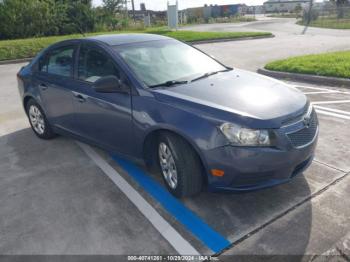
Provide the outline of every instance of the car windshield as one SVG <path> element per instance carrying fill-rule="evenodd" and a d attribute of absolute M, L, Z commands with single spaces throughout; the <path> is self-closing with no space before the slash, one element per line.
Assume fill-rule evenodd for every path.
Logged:
<path fill-rule="evenodd" d="M 183 83 L 184 80 L 191 80 L 204 74 L 209 73 L 226 70 L 224 66 L 214 60 L 196 49 L 178 41 L 172 40 L 164 40 L 160 41 L 153 41 L 114 47 L 124 60 L 142 81 L 149 87 L 163 85 L 169 85 L 169 83 Z"/>

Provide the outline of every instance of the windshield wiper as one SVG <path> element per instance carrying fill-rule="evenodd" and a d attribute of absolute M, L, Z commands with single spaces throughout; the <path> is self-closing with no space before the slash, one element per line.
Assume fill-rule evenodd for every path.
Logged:
<path fill-rule="evenodd" d="M 151 88 L 163 86 L 167 86 L 168 87 L 179 84 L 185 84 L 189 82 L 187 81 L 183 80 L 185 81 L 169 80 L 171 81 L 166 81 L 166 82 L 154 85 L 148 86 Z"/>
<path fill-rule="evenodd" d="M 190 81 L 192 82 L 205 78 L 218 73 L 221 72 L 225 72 L 233 70 L 232 68 L 228 67 L 226 69 L 217 71 L 209 72 L 206 73 Z"/>

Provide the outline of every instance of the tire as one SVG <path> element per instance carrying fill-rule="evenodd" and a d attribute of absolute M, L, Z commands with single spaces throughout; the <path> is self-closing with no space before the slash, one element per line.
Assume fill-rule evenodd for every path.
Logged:
<path fill-rule="evenodd" d="M 157 145 L 156 153 L 158 157 L 158 162 L 159 170 L 169 191 L 175 196 L 179 198 L 184 197 L 193 196 L 201 192 L 203 183 L 202 170 L 202 166 L 198 155 L 188 143 L 180 137 L 171 133 L 165 132 L 160 134 Z M 167 153 L 164 144 L 170 153 L 174 161 L 169 160 L 165 165 L 164 148 Z M 166 178 L 168 173 L 176 170 L 176 181 Z M 174 163 L 175 170 L 173 167 L 172 167 Z M 167 170 L 172 170 L 168 172 Z"/>
<path fill-rule="evenodd" d="M 34 99 L 30 99 L 26 105 L 26 112 L 32 129 L 37 136 L 42 139 L 51 139 L 55 137 L 56 135 L 53 131 L 48 121 L 44 112 L 40 106 Z"/>

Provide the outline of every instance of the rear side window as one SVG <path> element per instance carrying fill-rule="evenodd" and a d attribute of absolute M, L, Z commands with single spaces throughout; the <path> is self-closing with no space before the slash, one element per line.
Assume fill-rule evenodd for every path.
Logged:
<path fill-rule="evenodd" d="M 73 65 L 74 57 L 73 59 L 74 50 L 74 46 L 64 46 L 66 47 L 61 47 L 53 50 L 45 57 L 44 57 L 42 61 L 39 61 L 39 69 L 40 71 L 44 71 L 51 74 L 68 77 L 72 76 L 73 69 Z"/>
<path fill-rule="evenodd" d="M 114 64 L 112 60 L 109 56 L 99 49 L 86 47 L 87 46 L 82 46 L 80 50 L 78 66 L 78 78 L 85 81 L 90 82 L 94 82 L 100 78 L 104 76 L 108 76 L 112 75 L 120 78 L 120 72 Z"/>

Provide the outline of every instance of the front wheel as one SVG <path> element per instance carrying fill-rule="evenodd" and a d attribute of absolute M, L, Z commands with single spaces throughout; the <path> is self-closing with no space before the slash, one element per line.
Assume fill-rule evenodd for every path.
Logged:
<path fill-rule="evenodd" d="M 26 110 L 29 121 L 32 128 L 32 129 L 37 136 L 42 139 L 50 139 L 56 136 L 54 132 L 52 130 L 42 109 L 38 103 L 34 100 L 33 99 L 29 100 L 26 106 Z"/>
<path fill-rule="evenodd" d="M 177 197 L 183 197 L 196 195 L 201 191 L 203 182 L 202 175 L 202 168 L 200 160 L 197 154 L 189 144 L 181 138 L 171 133 L 164 133 L 160 135 L 158 142 L 158 156 L 160 171 L 167 187 L 170 192 Z"/>

